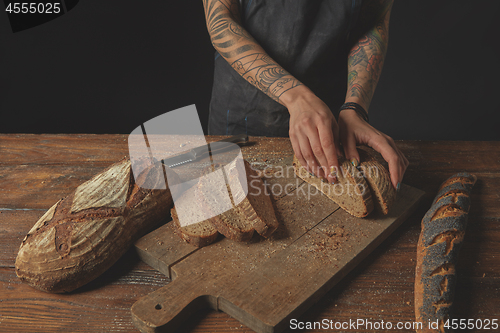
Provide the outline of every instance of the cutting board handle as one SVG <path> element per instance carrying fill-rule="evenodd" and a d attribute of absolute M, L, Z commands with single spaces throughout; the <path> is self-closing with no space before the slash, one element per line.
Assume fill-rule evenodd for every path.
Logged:
<path fill-rule="evenodd" d="M 202 289 L 206 292 L 206 288 L 201 281 L 194 281 L 189 279 L 176 279 L 158 290 L 138 300 L 131 308 L 132 319 L 135 326 L 143 333 L 150 332 L 161 332 L 174 330 L 181 324 L 187 320 L 195 312 L 203 308 L 210 308 L 217 309 L 217 297 L 201 294 Z"/>

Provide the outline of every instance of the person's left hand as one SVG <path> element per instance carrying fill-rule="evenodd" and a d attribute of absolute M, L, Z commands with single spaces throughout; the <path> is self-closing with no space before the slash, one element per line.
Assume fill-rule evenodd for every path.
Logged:
<path fill-rule="evenodd" d="M 357 144 L 364 144 L 371 147 L 381 154 L 384 159 L 388 162 L 391 181 L 394 187 L 399 190 L 400 184 L 402 180 L 409 163 L 405 156 L 397 147 L 392 138 L 376 129 L 358 116 L 354 110 L 341 110 L 338 121 L 340 140 L 343 146 L 345 157 L 352 162 L 354 158 L 359 164 L 360 160 L 356 147 Z"/>

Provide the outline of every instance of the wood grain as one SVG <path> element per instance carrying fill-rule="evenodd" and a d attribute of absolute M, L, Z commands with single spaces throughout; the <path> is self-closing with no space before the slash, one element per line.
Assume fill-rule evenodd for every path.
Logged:
<path fill-rule="evenodd" d="M 356 218 L 341 209 L 318 190 L 304 198 L 300 193 L 309 192 L 310 185 L 304 182 L 300 188 L 275 202 L 282 230 L 266 240 L 255 237 L 251 243 L 240 243 L 225 239 L 208 247 L 186 253 L 186 245 L 179 239 L 169 237 L 161 244 L 154 239 L 166 234 L 165 230 L 156 230 L 137 243 L 136 247 L 146 261 L 162 271 L 167 267 L 173 281 L 167 286 L 139 300 L 131 309 L 134 322 L 142 332 L 170 331 L 189 319 L 194 311 L 206 307 L 224 311 L 258 332 L 280 332 L 287 328 L 289 320 L 300 315 L 341 279 L 405 220 L 415 208 L 423 193 L 419 190 L 404 185 L 389 215 L 374 214 L 364 219 Z M 288 180 L 292 184 L 296 176 L 292 175 Z M 172 251 L 162 252 L 168 246 Z M 178 256 L 171 255 L 177 251 Z"/>
<path fill-rule="evenodd" d="M 109 270 L 95 281 L 70 295 L 50 295 L 35 290 L 21 283 L 14 274 L 13 265 L 21 240 L 46 209 L 97 173 L 127 154 L 127 135 L 52 135 L 8 134 L 0 137 L 0 332 L 61 332 L 138 332 L 131 322 L 130 308 L 137 299 L 167 284 L 168 280 L 164 275 L 143 263 L 131 250 Z M 316 321 L 326 318 L 338 321 L 360 318 L 374 320 L 413 321 L 413 285 L 415 270 L 416 248 L 421 221 L 442 181 L 457 172 L 466 171 L 476 174 L 478 179 L 473 191 L 468 227 L 457 268 L 459 276 L 455 301 L 457 315 L 461 318 L 500 318 L 498 303 L 500 296 L 500 200 L 500 142 L 397 141 L 396 143 L 410 161 L 410 165 L 405 175 L 404 183 L 424 190 L 427 194 L 420 208 L 380 246 L 376 249 L 328 293 L 298 319 L 302 321 Z M 212 310 L 198 311 L 182 328 L 182 332 L 253 332 L 225 313 Z M 258 138 L 257 145 L 244 148 L 245 157 L 265 167 L 292 154 L 289 139 Z M 72 315 L 68 315 L 67 306 L 71 306 Z M 309 332 L 325 332 L 320 329 Z M 273 160 L 269 161 L 269 152 Z"/>

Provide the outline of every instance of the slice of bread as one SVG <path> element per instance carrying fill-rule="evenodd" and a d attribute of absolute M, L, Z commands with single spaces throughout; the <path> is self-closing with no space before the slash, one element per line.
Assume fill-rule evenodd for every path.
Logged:
<path fill-rule="evenodd" d="M 171 214 L 175 228 L 174 231 L 184 240 L 190 244 L 200 248 L 208 245 L 215 241 L 219 233 L 209 220 L 205 219 L 203 211 L 199 209 L 194 209 L 188 203 L 195 203 L 195 205 L 199 207 L 199 200 L 197 186 L 193 186 L 185 192 L 183 194 L 180 198 L 176 200 L 175 206 L 171 210 Z M 183 218 L 182 225 L 179 219 L 179 215 Z M 180 211 L 178 215 L 177 209 Z"/>
<path fill-rule="evenodd" d="M 387 215 L 392 205 L 396 198 L 397 193 L 395 188 L 392 185 L 390 174 L 385 166 L 376 159 L 375 155 L 375 151 L 367 147 L 359 147 L 358 150 L 361 161 L 362 161 L 359 168 L 362 172 L 364 177 L 367 182 L 372 194 L 374 201 L 375 209 L 385 215 Z"/>
<path fill-rule="evenodd" d="M 227 182 L 224 188 L 219 183 L 215 184 L 213 178 L 205 177 L 201 177 L 198 185 L 201 205 L 203 209 L 213 213 L 214 216 L 209 220 L 217 230 L 226 237 L 236 241 L 247 241 L 251 239 L 255 229 L 263 237 L 268 237 L 275 231 L 278 226 L 278 221 L 269 195 L 265 190 L 263 182 L 247 161 L 243 161 L 244 169 L 239 160 L 224 166 L 218 164 L 212 167 L 210 171 L 215 172 L 223 167 L 225 178 Z M 217 210 L 220 209 L 221 202 L 220 198 L 224 198 L 228 193 L 231 200 L 232 208 L 216 215 Z M 227 190 L 227 194 L 223 191 Z"/>
<path fill-rule="evenodd" d="M 209 220 L 215 228 L 226 237 L 236 241 L 247 241 L 251 239 L 254 231 L 254 228 L 245 215 L 235 208 L 231 198 L 231 192 L 230 187 L 227 183 L 225 177 L 220 179 L 224 175 L 221 169 L 223 165 L 217 164 L 206 169 L 203 176 L 199 179 L 198 186 L 199 202 L 202 209 L 212 216 Z M 208 177 L 209 172 L 213 172 L 214 177 Z"/>
<path fill-rule="evenodd" d="M 348 161 L 341 158 L 339 159 L 340 167 L 340 172 L 337 173 L 338 182 L 333 185 L 325 182 L 321 179 L 311 174 L 303 167 L 294 155 L 293 164 L 294 170 L 297 176 L 318 189 L 348 213 L 356 217 L 365 217 L 373 210 L 374 205 L 371 193 L 366 182 L 361 173 Z"/>
<path fill-rule="evenodd" d="M 240 174 L 238 175 L 233 174 L 239 171 L 244 171 L 237 168 L 231 168 L 227 173 L 230 185 L 234 178 L 236 178 L 247 183 L 247 188 L 248 192 L 245 198 L 237 205 L 237 209 L 250 221 L 255 231 L 264 237 L 269 237 L 277 228 L 279 224 L 270 197 L 267 193 L 264 183 L 256 171 L 252 169 L 251 165 L 246 161 L 244 161 L 245 170 L 245 175 Z M 231 193 L 234 200 L 238 196 L 232 188 Z"/>
<path fill-rule="evenodd" d="M 233 240 L 242 242 L 249 241 L 252 237 L 254 232 L 254 228 L 245 215 L 240 213 L 240 211 L 236 209 L 231 209 L 210 219 L 211 222 L 216 229 L 218 231 L 226 237 Z"/>

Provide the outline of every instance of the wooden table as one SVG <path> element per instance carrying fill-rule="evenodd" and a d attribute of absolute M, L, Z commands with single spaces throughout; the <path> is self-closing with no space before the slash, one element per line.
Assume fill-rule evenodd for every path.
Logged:
<path fill-rule="evenodd" d="M 137 332 L 131 321 L 130 308 L 136 300 L 168 283 L 164 276 L 139 260 L 132 248 L 115 265 L 99 278 L 71 294 L 49 294 L 38 291 L 20 282 L 14 273 L 14 262 L 20 242 L 34 223 L 51 205 L 98 172 L 128 154 L 127 135 L 42 135 L 15 134 L 0 136 L 0 332 Z M 414 318 L 413 289 L 417 244 L 421 219 L 428 208 L 441 182 L 455 172 L 467 171 L 478 175 L 478 181 L 473 191 L 468 230 L 460 256 L 456 301 L 456 318 L 500 319 L 500 142 L 448 142 L 400 141 L 396 144 L 404 152 L 411 164 L 406 172 L 404 183 L 426 191 L 426 196 L 420 207 L 405 223 L 314 306 L 297 320 L 305 322 L 327 319 L 336 322 L 363 319 L 375 322 L 412 322 Z M 208 310 L 199 313 L 180 331 L 197 332 L 252 332 L 224 313 Z M 258 142 L 255 146 L 245 148 L 244 153 L 251 162 L 268 163 L 292 154 L 291 146 L 288 139 L 264 138 L 250 138 Z"/>

